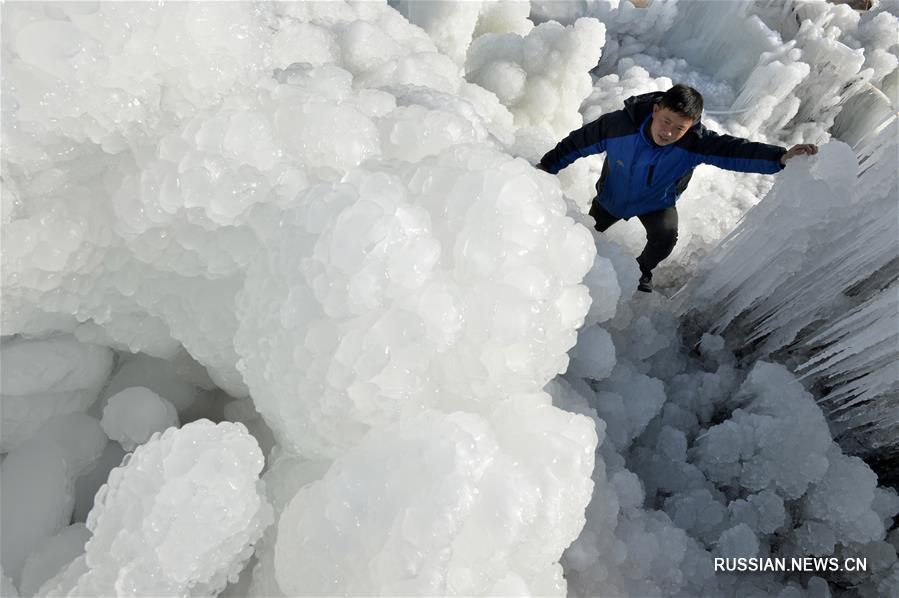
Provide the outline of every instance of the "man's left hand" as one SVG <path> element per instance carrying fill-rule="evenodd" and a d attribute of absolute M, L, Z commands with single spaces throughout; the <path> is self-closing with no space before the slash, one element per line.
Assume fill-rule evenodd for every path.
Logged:
<path fill-rule="evenodd" d="M 818 151 L 818 146 L 814 144 L 799 144 L 801 145 L 796 145 L 791 148 L 781 157 L 780 161 L 782 165 L 785 165 L 788 160 L 798 155 L 815 155 Z"/>

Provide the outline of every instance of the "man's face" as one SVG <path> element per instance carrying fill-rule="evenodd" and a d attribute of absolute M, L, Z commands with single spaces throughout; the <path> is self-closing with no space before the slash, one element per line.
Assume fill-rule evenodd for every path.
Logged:
<path fill-rule="evenodd" d="M 653 106 L 652 117 L 650 128 L 653 140 L 659 145 L 663 146 L 675 143 L 680 140 L 694 123 L 693 119 L 679 114 L 657 104 Z"/>

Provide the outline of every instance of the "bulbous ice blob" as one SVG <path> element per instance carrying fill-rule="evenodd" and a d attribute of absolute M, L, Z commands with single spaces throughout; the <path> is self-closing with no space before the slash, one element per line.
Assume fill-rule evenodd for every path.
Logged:
<path fill-rule="evenodd" d="M 823 478 L 813 484 L 802 500 L 803 515 L 819 523 L 835 542 L 846 544 L 853 542 L 863 543 L 881 539 L 886 531 L 879 514 L 872 509 L 877 485 L 877 476 L 858 458 L 844 455 L 837 445 L 833 444 L 827 453 L 828 469 Z"/>
<path fill-rule="evenodd" d="M 615 363 L 615 347 L 609 334 L 606 330 L 598 326 L 592 326 L 584 329 L 579 333 L 577 345 L 572 351 L 572 359 L 569 366 L 568 373 L 572 375 L 599 380 L 608 377 L 611 373 Z"/>
<path fill-rule="evenodd" d="M 152 391 L 144 387 L 129 387 L 110 397 L 103 411 L 101 425 L 109 438 L 118 441 L 125 451 L 132 451 L 137 446 L 146 442 L 152 434 L 162 431 L 170 427 L 179 425 L 178 415 L 173 405 Z"/>
<path fill-rule="evenodd" d="M 696 463 L 715 481 L 720 483 L 735 482 L 753 491 L 774 487 L 787 498 L 795 499 L 805 493 L 809 485 L 821 479 L 828 467 L 826 452 L 832 441 L 822 413 L 810 396 L 784 367 L 760 362 L 753 369 L 734 401 L 742 406 L 731 419 L 711 428 L 696 444 Z"/>
<path fill-rule="evenodd" d="M 511 160 L 482 145 L 454 146 L 401 172 L 355 171 L 341 183 L 304 195 L 297 208 L 265 242 L 274 254 L 307 256 L 298 269 L 292 261 L 257 261 L 240 304 L 243 324 L 236 341 L 257 407 L 281 441 L 308 455 L 336 456 L 373 426 L 395 421 L 433 404 L 472 409 L 513 392 L 536 392 L 567 365 L 567 353 L 590 305 L 587 290 L 579 283 L 592 265 L 594 247 L 588 231 L 568 217 L 558 192 L 521 160 Z"/>
<path fill-rule="evenodd" d="M 426 156 L 439 154 L 442 150 L 457 144 L 485 140 L 487 131 L 477 131 L 468 118 L 442 111 L 428 110 L 420 106 L 399 107 L 380 121 L 382 153 L 387 157 L 403 159 L 412 162 L 417 162 Z"/>
<path fill-rule="evenodd" d="M 592 468 L 592 445 L 596 439 L 589 422 L 526 396 L 505 401 L 488 420 L 470 414 L 429 412 L 373 431 L 353 450 L 337 460 L 322 480 L 301 489 L 283 512 L 279 525 L 274 562 L 279 587 L 288 595 L 320 595 L 326 592 L 377 594 L 434 594 L 454 589 L 465 594 L 496 594 L 497 588 L 514 587 L 543 595 L 562 595 L 566 586 L 555 561 L 583 523 L 580 515 L 592 486 L 581 477 Z"/>
<path fill-rule="evenodd" d="M 168 401 L 181 413 L 193 406 L 201 391 L 214 389 L 215 385 L 203 367 L 182 350 L 171 360 L 161 359 L 143 354 L 128 356 L 120 356 L 120 364 L 104 389 L 103 396 L 107 398 L 127 388 L 141 386 L 149 389 Z M 105 400 L 101 399 L 93 408 L 105 407 Z"/>
<path fill-rule="evenodd" d="M 533 128 L 547 130 L 559 140 L 584 122 L 576 110 L 590 91 L 590 79 L 587 74 L 598 62 L 605 37 L 605 28 L 598 20 L 585 18 L 566 28 L 555 22 L 543 23 L 527 32 L 524 36 L 514 33 L 488 33 L 479 37 L 472 43 L 465 60 L 466 78 L 494 92 L 514 116 L 517 129 Z M 519 130 L 516 134 L 528 136 L 527 130 Z"/>
<path fill-rule="evenodd" d="M 724 554 L 731 558 L 749 558 L 758 556 L 759 552 L 759 543 L 757 538 L 750 528 L 746 525 L 741 523 L 729 529 L 722 533 L 718 541 L 716 550 L 714 554 L 718 557 L 724 557 Z"/>
<path fill-rule="evenodd" d="M 0 400 L 2 404 L 2 429 L 0 433 L 0 452 L 8 452 L 26 440 L 47 421 L 55 416 L 84 411 L 95 402 L 113 367 L 113 353 L 107 348 L 90 344 L 82 344 L 70 336 L 59 336 L 43 340 L 12 339 L 0 345 L 3 375 L 0 379 Z"/>
<path fill-rule="evenodd" d="M 242 425 L 198 420 L 179 429 L 171 428 L 136 449 L 129 460 L 110 474 L 108 484 L 101 489 L 87 523 L 93 535 L 87 544 L 86 553 L 41 590 L 49 595 L 111 595 L 126 587 L 130 593 L 155 595 L 214 594 L 224 588 L 229 577 L 238 573 L 251 555 L 255 543 L 272 520 L 271 508 L 264 495 L 264 486 L 257 478 L 264 462 L 258 446 Z"/>

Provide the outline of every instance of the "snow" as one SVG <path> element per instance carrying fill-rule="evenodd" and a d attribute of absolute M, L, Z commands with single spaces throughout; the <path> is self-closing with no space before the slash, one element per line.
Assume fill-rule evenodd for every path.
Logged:
<path fill-rule="evenodd" d="M 895 89 L 899 2 L 883 0 L 866 13 L 824 2 L 594 2 L 67 3 L 3 5 L 2 301 L 2 595 L 177 595 L 284 596 L 305 594 L 743 596 L 889 595 L 899 583 L 898 496 L 858 457 L 896 448 L 896 157 Z M 706 126 L 777 145 L 819 143 L 818 156 L 796 158 L 776 177 L 698 169 L 680 204 L 680 245 L 655 276 L 662 294 L 635 293 L 644 230 L 632 220 L 595 235 L 587 212 L 603 157 L 584 158 L 554 177 L 530 166 L 565 134 L 639 93 L 667 89 L 675 81 L 694 85 L 706 96 Z M 713 572 L 714 556 L 868 556 L 870 573 L 745 575 Z"/>

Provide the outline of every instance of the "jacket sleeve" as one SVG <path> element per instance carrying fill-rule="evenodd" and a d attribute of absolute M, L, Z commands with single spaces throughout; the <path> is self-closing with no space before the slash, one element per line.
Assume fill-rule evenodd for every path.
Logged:
<path fill-rule="evenodd" d="M 556 174 L 579 158 L 595 154 L 606 152 L 605 140 L 609 135 L 611 114 L 606 114 L 595 120 L 572 132 L 541 158 L 539 164 L 543 169 L 552 174 Z"/>
<path fill-rule="evenodd" d="M 698 145 L 699 163 L 709 164 L 724 169 L 742 172 L 768 174 L 776 173 L 784 168 L 780 160 L 787 150 L 780 146 L 750 141 L 745 139 L 728 135 L 722 135 L 707 129 L 703 129 Z"/>

